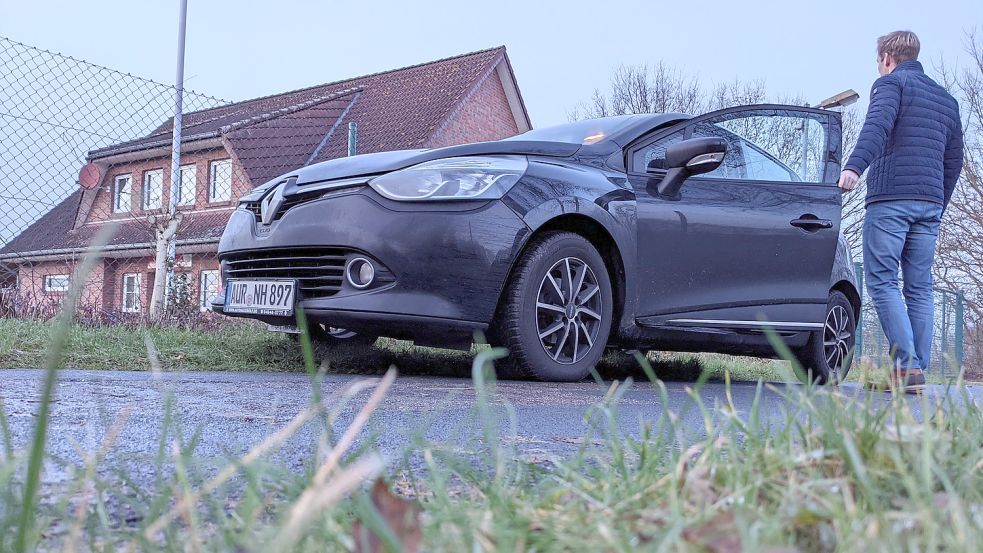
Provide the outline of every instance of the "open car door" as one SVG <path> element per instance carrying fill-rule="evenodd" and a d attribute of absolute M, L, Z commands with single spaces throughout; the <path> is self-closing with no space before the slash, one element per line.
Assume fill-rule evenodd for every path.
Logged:
<path fill-rule="evenodd" d="M 648 326 L 692 326 L 739 330 L 767 326 L 784 330 L 814 330 L 822 327 L 840 226 L 842 196 L 836 184 L 840 170 L 841 130 L 839 113 L 824 110 L 784 105 L 756 105 L 719 110 L 658 131 L 633 143 L 626 151 L 629 176 L 638 198 L 639 323 Z M 659 168 L 668 146 L 701 136 L 727 142 L 723 162 L 713 171 L 688 177 L 670 197 L 659 193 L 656 183 L 666 175 Z"/>

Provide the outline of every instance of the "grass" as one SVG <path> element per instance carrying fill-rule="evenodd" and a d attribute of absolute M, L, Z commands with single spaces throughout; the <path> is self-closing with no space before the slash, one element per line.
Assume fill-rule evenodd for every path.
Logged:
<path fill-rule="evenodd" d="M 149 367 L 144 335 L 149 334 L 157 348 L 162 366 L 168 370 L 194 371 L 205 370 L 252 371 L 258 370 L 303 372 L 304 360 L 296 342 L 286 335 L 266 331 L 264 327 L 251 324 L 227 324 L 214 329 L 204 330 L 163 327 L 144 329 L 122 326 L 70 327 L 62 354 L 66 367 L 145 371 Z M 403 375 L 469 376 L 473 359 L 480 347 L 466 352 L 413 346 L 410 342 L 382 339 L 375 348 L 360 351 L 342 348 L 327 354 L 328 371 L 336 373 L 381 374 L 387 366 L 397 365 Z M 727 371 L 734 380 L 791 381 L 795 378 L 786 362 L 707 354 L 674 354 L 651 352 L 647 358 L 663 380 L 694 381 L 702 374 L 721 381 Z M 8 319 L 0 319 L 0 367 L 45 367 L 45 352 L 55 327 L 55 322 Z M 609 378 L 644 377 L 635 359 L 631 355 L 612 353 L 606 357 L 600 368 L 601 375 Z"/>
<path fill-rule="evenodd" d="M 286 335 L 266 331 L 264 326 L 246 322 L 227 324 L 208 330 L 165 327 L 144 329 L 122 326 L 70 327 L 62 354 L 65 366 L 76 368 L 144 371 L 148 365 L 145 335 L 149 334 L 158 349 L 162 367 L 175 371 L 198 371 L 202 370 L 302 372 L 306 370 L 303 356 L 295 341 Z M 340 348 L 327 354 L 327 371 L 333 373 L 379 375 L 392 365 L 399 366 L 401 374 L 460 377 L 470 375 L 472 361 L 480 346 L 466 352 L 413 346 L 411 342 L 381 339 L 375 348 L 367 349 Z M 791 366 L 785 361 L 712 354 L 690 354 L 651 352 L 646 357 L 660 379 L 668 381 L 695 381 L 702 376 L 719 381 L 727 376 L 734 381 L 798 382 Z M 55 322 L 9 319 L 0 319 L 0 368 L 45 367 L 45 351 L 53 332 Z M 632 355 L 611 352 L 599 366 L 599 373 L 607 379 L 646 378 Z M 888 372 L 866 361 L 857 364 L 850 373 L 849 381 L 866 383 L 875 388 L 886 388 Z M 931 383 L 944 384 L 949 379 L 930 373 L 926 375 Z"/>
<path fill-rule="evenodd" d="M 586 417 L 590 427 L 580 450 L 570 456 L 528 460 L 512 447 L 508 429 L 488 413 L 497 401 L 490 367 L 499 351 L 484 347 L 471 363 L 477 403 L 461 429 L 476 421 L 481 432 L 454 446 L 418 439 L 400 458 L 380 458 L 363 432 L 376 407 L 383 405 L 396 372 L 353 384 L 349 391 L 313 404 L 241 458 L 223 462 L 194 456 L 194 441 L 182 442 L 179 419 L 169 418 L 151 469 L 156 476 L 153 489 L 133 487 L 127 470 L 104 461 L 115 437 L 125 426 L 126 412 L 96 452 L 87 452 L 66 483 L 48 490 L 34 507 L 25 502 L 25 483 L 36 445 L 10 449 L 0 462 L 0 551 L 15 550 L 15 536 L 24 535 L 22 550 L 109 551 L 710 551 L 980 551 L 983 540 L 983 413 L 959 382 L 944 403 L 934 407 L 924 398 L 859 398 L 810 387 L 783 388 L 788 410 L 776 419 L 764 416 L 759 398 L 743 413 L 729 403 L 714 406 L 694 404 L 704 415 L 705 438 L 695 439 L 681 424 L 681 414 L 664 409 L 630 435 L 619 432 L 618 399 L 631 387 L 642 387 L 666 401 L 667 391 L 643 357 L 639 368 L 651 380 L 608 383 L 608 394 Z M 264 459 L 304 424 L 323 424 L 324 448 L 300 471 L 292 471 Z M 329 425 L 350 401 L 364 406 L 341 436 L 328 433 Z M 375 480 L 385 474 L 394 485 Z M 32 517 L 19 517 L 29 505 Z"/>
<path fill-rule="evenodd" d="M 312 399 L 311 405 L 237 459 L 215 459 L 195 455 L 195 440 L 175 414 L 181 400 L 160 387 L 168 406 L 156 451 L 141 469 L 153 472 L 153 485 L 142 488 L 123 463 L 106 459 L 133 410 L 123 411 L 95 451 L 81 451 L 81 464 L 53 458 L 45 452 L 50 395 L 42 393 L 31 442 L 13 444 L 4 410 L 0 403 L 0 551 L 533 551 L 804 551 L 981 551 L 983 545 L 983 411 L 960 379 L 938 403 L 925 397 L 856 395 L 810 386 L 777 387 L 773 392 L 786 395 L 784 413 L 762 411 L 762 382 L 749 409 L 739 410 L 729 400 L 717 405 L 702 404 L 698 390 L 708 377 L 721 371 L 728 388 L 733 374 L 721 358 L 703 357 L 637 357 L 635 370 L 624 356 L 607 360 L 607 371 L 625 379 L 598 383 L 608 388 L 605 398 L 584 416 L 589 430 L 573 455 L 528 458 L 515 448 L 515 437 L 493 412 L 513 413 L 495 392 L 492 364 L 504 352 L 487 347 L 445 357 L 454 363 L 468 363 L 477 401 L 469 415 L 458 421 L 460 442 L 438 443 L 423 439 L 426 421 L 413 430 L 413 444 L 397 457 L 384 458 L 372 445 L 383 430 L 367 426 L 395 378 L 395 368 L 378 378 L 360 379 L 339 395 Z M 252 355 L 290 352 L 295 360 L 304 359 L 297 344 L 243 328 L 225 328 L 210 336 L 153 328 L 144 336 L 131 330 L 73 328 L 67 315 L 55 327 L 1 321 L 3 364 L 28 360 L 48 367 L 43 389 L 53 390 L 60 367 L 101 359 L 154 371 L 182 367 L 211 368 L 203 358 L 227 355 L 253 368 Z M 669 409 L 668 392 L 658 372 L 703 371 L 692 387 L 692 408 L 702 415 L 703 434 L 682 426 L 690 418 Z M 318 450 L 299 471 L 276 464 L 269 456 L 304 426 L 321 426 Z M 662 398 L 662 408 L 628 434 L 623 433 L 618 408 L 621 396 L 635 386 Z M 379 361 L 433 362 L 434 352 L 393 343 L 369 352 Z M 64 481 L 41 484 L 44 465 L 60 464 L 70 476 Z M 352 402 L 362 407 L 341 434 L 332 431 L 340 413 Z M 314 381 L 323 376 L 311 362 L 277 360 L 283 367 L 306 370 Z M 747 371 L 773 370 L 774 364 L 764 363 Z M 346 353 L 334 352 L 331 361 L 339 365 Z"/>

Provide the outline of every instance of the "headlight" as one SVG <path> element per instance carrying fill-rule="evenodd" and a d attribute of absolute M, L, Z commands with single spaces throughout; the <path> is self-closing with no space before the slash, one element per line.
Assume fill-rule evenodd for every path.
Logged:
<path fill-rule="evenodd" d="M 527 159 L 520 156 L 489 156 L 485 157 L 463 157 L 434 160 L 380 176 L 370 181 L 370 186 L 379 193 L 388 198 L 401 201 L 499 199 L 522 177 L 528 165 Z"/>

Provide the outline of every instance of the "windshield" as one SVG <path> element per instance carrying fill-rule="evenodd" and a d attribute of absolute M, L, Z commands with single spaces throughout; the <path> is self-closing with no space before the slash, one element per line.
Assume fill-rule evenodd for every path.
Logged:
<path fill-rule="evenodd" d="M 538 129 L 531 130 L 525 133 L 511 137 L 505 140 L 522 140 L 560 142 L 589 145 L 596 143 L 615 133 L 627 125 L 637 115 L 621 115 L 580 121 Z"/>

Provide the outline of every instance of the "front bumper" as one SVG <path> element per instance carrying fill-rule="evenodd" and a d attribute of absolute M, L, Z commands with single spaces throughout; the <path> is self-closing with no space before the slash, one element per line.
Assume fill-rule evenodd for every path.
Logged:
<path fill-rule="evenodd" d="M 228 260 L 275 249 L 334 248 L 370 258 L 388 270 L 391 280 L 368 290 L 357 290 L 345 281 L 337 292 L 327 297 L 300 297 L 299 302 L 309 321 L 432 344 L 456 342 L 489 325 L 511 266 L 530 231 L 520 218 L 499 200 L 473 206 L 440 205 L 429 209 L 420 204 L 402 205 L 382 198 L 366 188 L 298 205 L 268 226 L 260 224 L 253 213 L 240 208 L 233 213 L 219 245 L 219 255 L 223 262 L 223 276 L 228 277 Z M 256 318 L 272 324 L 291 324 L 287 318 L 229 314 Z M 224 313 L 224 298 L 213 302 L 214 311 Z"/>

